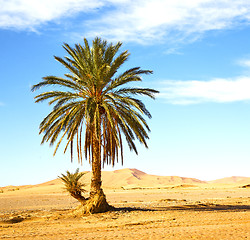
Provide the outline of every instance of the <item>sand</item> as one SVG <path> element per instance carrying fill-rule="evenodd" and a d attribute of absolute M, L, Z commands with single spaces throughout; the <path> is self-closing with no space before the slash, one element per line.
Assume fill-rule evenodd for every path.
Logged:
<path fill-rule="evenodd" d="M 4 192 L 0 194 L 0 239 L 155 239 L 239 239 L 250 239 L 250 188 L 243 188 L 239 185 L 234 183 L 226 184 L 205 183 L 193 184 L 172 184 L 155 188 L 147 186 L 129 187 L 108 187 L 104 188 L 109 203 L 116 207 L 115 211 L 78 217 L 74 215 L 74 210 L 79 204 L 64 191 L 60 182 L 56 180 L 47 183 L 34 186 L 11 187 L 2 188 Z"/>

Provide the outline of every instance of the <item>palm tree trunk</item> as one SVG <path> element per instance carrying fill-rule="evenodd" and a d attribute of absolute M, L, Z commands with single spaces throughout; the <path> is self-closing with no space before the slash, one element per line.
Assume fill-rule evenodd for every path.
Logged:
<path fill-rule="evenodd" d="M 93 149 L 92 168 L 92 173 L 91 184 L 90 197 L 92 197 L 97 194 L 101 195 L 102 193 L 103 195 L 103 191 L 101 187 L 102 182 L 101 179 L 101 154 L 100 141 L 96 136 L 95 139 L 93 141 Z"/>
<path fill-rule="evenodd" d="M 92 163 L 92 174 L 91 181 L 90 196 L 89 198 L 78 211 L 80 211 L 80 214 L 91 213 L 96 213 L 105 212 L 110 210 L 114 208 L 107 203 L 106 197 L 101 187 L 102 183 L 101 178 L 101 143 L 97 136 L 94 136 L 93 142 Z"/>

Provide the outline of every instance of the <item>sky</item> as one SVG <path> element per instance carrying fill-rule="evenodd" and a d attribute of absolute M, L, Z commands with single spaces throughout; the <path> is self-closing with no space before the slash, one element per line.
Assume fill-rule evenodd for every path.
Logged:
<path fill-rule="evenodd" d="M 39 133 L 39 124 L 52 109 L 46 102 L 34 103 L 35 93 L 31 92 L 31 86 L 41 81 L 42 77 L 50 75 L 62 76 L 67 70 L 55 60 L 54 56 L 63 57 L 67 55 L 61 45 L 65 42 L 72 46 L 77 43 L 82 43 L 85 36 L 90 42 L 97 36 L 115 43 L 119 41 L 123 42 L 122 51 L 128 50 L 131 55 L 120 71 L 139 66 L 143 69 L 153 70 L 153 75 L 143 77 L 143 81 L 139 86 L 153 88 L 160 91 L 155 100 L 143 99 L 153 117 L 147 121 L 151 129 L 148 149 L 137 143 L 139 154 L 132 153 L 125 146 L 124 157 L 124 164 L 117 163 L 114 168 L 106 165 L 103 170 L 109 171 L 124 168 L 136 168 L 149 174 L 172 176 L 192 177 L 202 180 L 212 180 L 225 177 L 236 176 L 250 177 L 250 17 L 250 2 L 243 0 L 127 0 L 0 0 L 0 157 L 0 186 L 14 185 L 35 184 L 51 180 L 67 170 L 74 171 L 78 166 L 82 172 L 91 170 L 87 160 L 80 166 L 76 160 L 71 164 L 69 153 L 63 154 L 63 147 L 59 149 L 55 157 L 49 143 L 40 145 L 42 137 Z"/>

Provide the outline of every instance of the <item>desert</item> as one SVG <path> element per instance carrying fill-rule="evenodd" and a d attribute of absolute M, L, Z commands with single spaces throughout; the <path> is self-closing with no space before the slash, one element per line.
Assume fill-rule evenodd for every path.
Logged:
<path fill-rule="evenodd" d="M 0 239 L 250 239 L 250 193 L 249 188 L 250 178 L 244 177 L 233 177 L 206 182 L 197 179 L 172 176 L 172 177 L 151 175 L 135 169 L 122 169 L 120 170 L 102 172 L 103 188 L 108 201 L 116 209 L 105 213 L 91 214 L 78 216 L 76 210 L 79 203 L 64 190 L 62 182 L 58 179 L 37 185 L 15 186 L 0 187 Z M 88 192 L 89 186 L 90 172 L 86 172 L 82 179 Z"/>

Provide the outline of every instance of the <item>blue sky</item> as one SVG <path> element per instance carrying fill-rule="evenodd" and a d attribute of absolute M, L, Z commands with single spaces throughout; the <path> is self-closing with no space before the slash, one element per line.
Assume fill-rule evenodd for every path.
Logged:
<path fill-rule="evenodd" d="M 36 94 L 30 91 L 31 86 L 41 81 L 42 77 L 49 75 L 63 76 L 65 69 L 53 59 L 54 55 L 62 57 L 66 55 L 62 47 L 64 41 L 71 45 L 82 42 L 84 36 L 91 41 L 94 37 L 99 36 L 112 42 L 123 41 L 122 51 L 128 49 L 131 54 L 130 58 L 122 70 L 137 66 L 155 71 L 153 75 L 144 77 L 141 86 L 154 88 L 160 91 L 156 101 L 145 99 L 144 101 L 154 117 L 148 122 L 151 128 L 149 149 L 138 146 L 139 152 L 138 156 L 125 149 L 125 161 L 123 166 L 117 164 L 114 169 L 127 168 L 137 168 L 150 174 L 183 176 L 209 180 L 231 176 L 250 176 L 250 32 L 250 5 L 247 1 L 219 0 L 215 1 L 209 0 L 170 1 L 156 0 L 95 0 L 91 1 L 85 0 L 0 0 L 0 67 L 0 115 L 0 186 L 30 184 L 39 183 L 56 178 L 60 173 L 80 167 L 81 171 L 90 170 L 87 160 L 81 166 L 76 163 L 71 164 L 69 154 L 63 154 L 63 147 L 58 150 L 57 155 L 53 158 L 53 149 L 48 144 L 40 145 L 39 124 L 51 109 L 46 103 L 35 104 L 33 99 Z M 109 165 L 103 170 L 113 170 Z"/>

